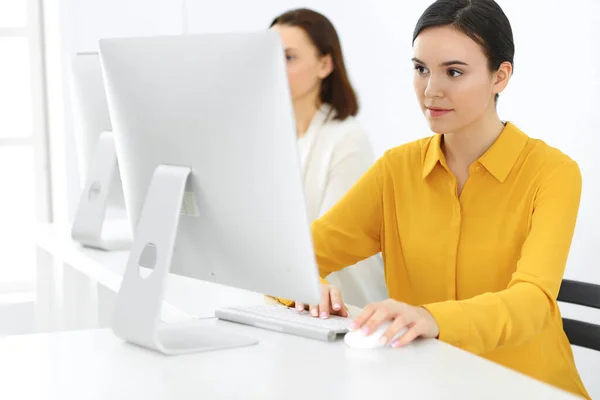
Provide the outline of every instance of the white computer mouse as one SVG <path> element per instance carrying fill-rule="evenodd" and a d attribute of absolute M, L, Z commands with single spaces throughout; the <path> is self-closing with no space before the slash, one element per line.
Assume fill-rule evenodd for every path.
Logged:
<path fill-rule="evenodd" d="M 380 338 L 391 324 L 391 320 L 387 322 L 382 323 L 375 331 L 368 335 L 367 335 L 360 329 L 346 333 L 344 337 L 344 340 L 347 345 L 352 348 L 363 349 L 372 349 L 384 347 L 389 347 L 393 341 L 405 334 L 408 328 L 401 329 L 392 339 L 388 341 L 386 345 L 381 345 L 379 342 Z"/>

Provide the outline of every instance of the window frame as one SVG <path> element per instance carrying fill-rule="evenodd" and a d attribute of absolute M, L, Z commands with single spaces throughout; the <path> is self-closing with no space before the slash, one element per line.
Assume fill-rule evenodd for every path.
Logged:
<path fill-rule="evenodd" d="M 27 2 L 27 22 L 25 26 L 19 27 L 0 27 L 0 38 L 20 37 L 28 40 L 32 117 L 32 131 L 29 137 L 0 138 L 0 147 L 23 146 L 30 146 L 33 152 L 35 179 L 34 183 L 36 224 L 51 223 L 53 219 L 52 212 L 52 205 L 48 143 L 48 115 L 45 68 L 43 12 L 42 0 L 22 0 Z M 0 294 L 29 291 L 33 291 L 35 286 L 35 277 L 31 280 L 23 281 L 6 281 L 0 282 Z M 35 238 L 35 231 L 30 237 Z"/>

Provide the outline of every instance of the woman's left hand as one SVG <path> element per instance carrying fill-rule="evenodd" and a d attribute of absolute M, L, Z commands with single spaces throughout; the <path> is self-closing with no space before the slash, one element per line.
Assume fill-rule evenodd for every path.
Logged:
<path fill-rule="evenodd" d="M 368 335 L 375 331 L 384 322 L 391 321 L 391 324 L 384 333 L 382 337 L 385 337 L 386 345 L 401 329 L 408 328 L 407 332 L 392 343 L 392 347 L 399 347 L 405 345 L 418 337 L 431 338 L 436 338 L 439 334 L 439 328 L 435 319 L 425 308 L 413 306 L 391 299 L 380 302 L 367 305 L 351 325 L 350 329 L 355 330 L 362 329 Z"/>

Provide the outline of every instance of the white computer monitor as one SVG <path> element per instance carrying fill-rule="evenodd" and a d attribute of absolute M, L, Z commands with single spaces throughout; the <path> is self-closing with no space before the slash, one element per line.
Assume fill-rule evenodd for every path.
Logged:
<path fill-rule="evenodd" d="M 112 128 L 98 52 L 75 53 L 71 59 L 74 129 L 74 136 L 82 189 L 80 200 L 74 219 L 72 233 L 73 238 L 87 245 L 108 250 L 119 250 L 129 248 L 131 244 L 131 235 L 114 148 Z"/>
<path fill-rule="evenodd" d="M 163 290 L 160 281 L 170 272 L 189 277 L 314 304 L 320 302 L 320 288 L 305 202 L 296 142 L 295 123 L 288 84 L 282 43 L 276 31 L 260 32 L 100 40 L 100 49 L 109 107 L 113 123 L 126 203 L 134 233 L 132 253 L 116 309 L 115 327 L 119 336 L 152 347 L 161 347 L 150 336 L 144 339 L 135 324 L 145 324 L 135 315 L 157 296 L 154 292 Z M 155 281 L 147 284 L 138 274 L 138 265 L 154 269 Z M 173 337 L 162 337 L 164 347 L 187 347 Z"/>

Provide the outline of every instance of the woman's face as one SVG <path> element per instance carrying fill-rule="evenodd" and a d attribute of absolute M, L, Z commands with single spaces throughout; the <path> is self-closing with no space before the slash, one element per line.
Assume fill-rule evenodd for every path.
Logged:
<path fill-rule="evenodd" d="M 298 27 L 283 25 L 275 25 L 272 29 L 278 31 L 282 39 L 285 51 L 288 78 L 293 101 L 295 101 L 312 95 L 319 94 L 321 82 L 331 73 L 332 69 L 331 57 L 327 56 L 320 56 L 318 50 L 304 30 Z"/>
<path fill-rule="evenodd" d="M 495 111 L 495 94 L 501 92 L 508 82 L 510 63 L 504 63 L 500 70 L 496 72 L 490 71 L 487 58 L 481 46 L 465 34 L 447 26 L 426 29 L 419 34 L 414 43 L 414 88 L 420 105 L 432 131 L 438 133 L 447 133 L 456 132 L 478 121 L 489 111 Z"/>

